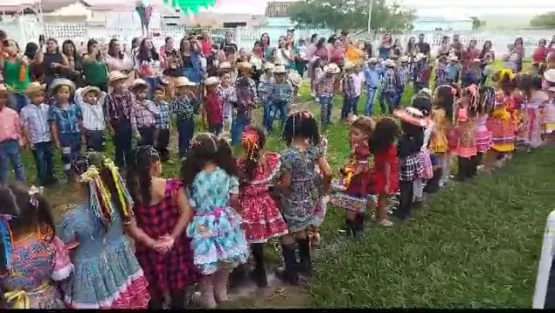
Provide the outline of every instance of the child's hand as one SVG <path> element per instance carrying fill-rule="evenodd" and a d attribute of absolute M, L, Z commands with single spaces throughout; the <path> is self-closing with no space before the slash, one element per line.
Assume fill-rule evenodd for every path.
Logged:
<path fill-rule="evenodd" d="M 56 148 L 61 151 L 62 149 L 61 145 L 59 141 L 56 141 L 55 144 Z"/>

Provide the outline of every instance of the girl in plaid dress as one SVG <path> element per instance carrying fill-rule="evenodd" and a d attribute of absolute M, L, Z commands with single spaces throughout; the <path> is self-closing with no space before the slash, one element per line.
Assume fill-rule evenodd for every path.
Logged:
<path fill-rule="evenodd" d="M 399 161 L 399 176 L 400 198 L 399 208 L 394 213 L 395 217 L 403 221 L 407 220 L 410 216 L 410 212 L 414 196 L 414 187 L 413 183 L 417 178 L 421 177 L 424 169 L 420 160 L 419 156 L 424 140 L 424 132 L 423 115 L 421 111 L 411 106 L 404 110 L 398 110 L 393 113 L 401 120 L 401 126 L 402 134 L 397 144 L 397 148 Z"/>
<path fill-rule="evenodd" d="M 148 281 L 151 298 L 149 308 L 161 309 L 165 294 L 170 294 L 170 308 L 175 309 L 182 309 L 185 305 L 185 291 L 187 287 L 195 283 L 198 276 L 192 257 L 191 243 L 184 233 L 186 227 L 191 220 L 193 212 L 185 196 L 185 191 L 180 181 L 161 178 L 162 168 L 161 159 L 156 149 L 151 146 L 142 146 L 136 151 L 133 168 L 129 169 L 127 175 L 127 182 L 131 196 L 135 202 L 134 211 L 134 217 L 131 221 L 133 226 L 130 235 L 135 239 L 136 255 Z"/>

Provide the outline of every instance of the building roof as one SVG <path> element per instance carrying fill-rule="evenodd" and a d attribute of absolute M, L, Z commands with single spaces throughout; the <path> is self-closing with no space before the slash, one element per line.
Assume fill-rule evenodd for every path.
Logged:
<path fill-rule="evenodd" d="M 41 7 L 43 13 L 48 13 L 79 2 L 87 6 L 86 1 L 76 0 L 6 0 L 0 2 L 0 12 L 8 14 L 13 14 L 21 12 L 28 13 L 34 13 L 32 9 L 36 9 Z"/>
<path fill-rule="evenodd" d="M 265 14 L 266 17 L 287 17 L 289 16 L 288 11 L 289 10 L 291 6 L 295 4 L 295 2 L 287 1 L 271 1 L 273 2 L 268 2 L 266 7 Z"/>

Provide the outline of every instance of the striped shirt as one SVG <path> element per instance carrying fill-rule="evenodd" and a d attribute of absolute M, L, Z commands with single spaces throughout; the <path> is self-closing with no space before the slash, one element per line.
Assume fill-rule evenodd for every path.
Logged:
<path fill-rule="evenodd" d="M 22 108 L 20 115 L 21 123 L 23 127 L 27 129 L 30 138 L 28 138 L 32 144 L 44 142 L 50 142 L 51 138 L 50 129 L 48 123 L 48 118 L 49 106 L 45 103 L 37 105 L 33 104 L 29 104 Z"/>
<path fill-rule="evenodd" d="M 136 101 L 131 108 L 131 125 L 134 133 L 138 135 L 138 130 L 141 128 L 148 128 L 156 125 L 156 116 L 158 116 L 160 112 L 151 100 L 146 100 L 143 102 Z"/>
<path fill-rule="evenodd" d="M 105 119 L 103 110 L 104 104 L 106 97 L 106 93 L 102 92 L 98 100 L 98 103 L 94 105 L 85 102 L 82 97 L 82 93 L 78 90 L 75 94 L 75 102 L 81 109 L 83 117 L 83 125 L 84 129 L 93 131 L 104 130 L 105 128 Z"/>

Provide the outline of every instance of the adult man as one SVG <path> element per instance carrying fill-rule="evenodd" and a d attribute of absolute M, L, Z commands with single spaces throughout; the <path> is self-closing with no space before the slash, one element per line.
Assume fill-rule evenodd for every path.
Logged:
<path fill-rule="evenodd" d="M 417 45 L 419 53 L 421 53 L 428 57 L 430 56 L 431 49 L 429 44 L 428 43 L 424 41 L 425 37 L 426 36 L 422 33 L 418 35 L 419 40 L 417 44 Z"/>
<path fill-rule="evenodd" d="M 225 52 L 226 57 L 230 55 L 230 54 L 234 54 L 237 53 L 238 49 L 237 45 L 233 41 L 233 37 L 232 33 L 228 31 L 228 32 L 225 33 L 225 38 L 223 42 L 221 44 L 220 49 Z"/>
<path fill-rule="evenodd" d="M 455 54 L 459 59 L 460 60 L 462 59 L 462 55 L 464 47 L 460 40 L 460 35 L 458 34 L 454 34 L 452 40 L 451 48 L 455 50 Z"/>

